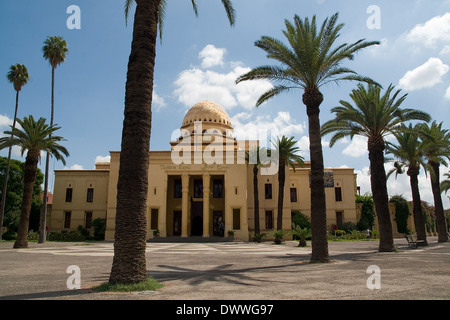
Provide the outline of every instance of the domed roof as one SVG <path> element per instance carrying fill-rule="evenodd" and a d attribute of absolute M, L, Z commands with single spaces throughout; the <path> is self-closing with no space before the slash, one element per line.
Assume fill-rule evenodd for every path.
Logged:
<path fill-rule="evenodd" d="M 183 121 L 181 128 L 185 128 L 192 125 L 193 127 L 195 121 L 200 121 L 214 126 L 214 125 L 227 128 L 232 129 L 231 121 L 226 111 L 219 105 L 211 101 L 205 100 L 194 105 L 186 114 Z"/>

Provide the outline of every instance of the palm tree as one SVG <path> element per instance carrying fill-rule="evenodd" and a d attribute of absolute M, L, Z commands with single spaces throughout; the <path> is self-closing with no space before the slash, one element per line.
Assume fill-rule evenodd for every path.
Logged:
<path fill-rule="evenodd" d="M 411 123 L 409 126 L 403 124 L 399 129 L 399 130 L 393 133 L 397 141 L 397 145 L 387 141 L 386 151 L 400 160 L 395 162 L 394 167 L 388 174 L 388 177 L 391 173 L 396 172 L 396 175 L 404 172 L 404 168 L 407 167 L 407 174 L 410 178 L 410 184 L 412 193 L 413 205 L 413 212 L 416 234 L 417 232 L 417 239 L 422 241 L 423 246 L 427 244 L 425 224 L 423 216 L 421 200 L 419 188 L 418 178 L 421 166 L 426 166 L 426 163 L 423 152 L 423 144 L 421 140 L 421 124 L 417 124 L 413 127 Z"/>
<path fill-rule="evenodd" d="M 63 155 L 68 156 L 69 154 L 66 148 L 57 143 L 64 140 L 61 136 L 52 136 L 53 133 L 60 128 L 55 126 L 50 126 L 45 123 L 45 119 L 41 118 L 36 122 L 31 115 L 22 120 L 18 119 L 17 120 L 21 127 L 21 129 L 14 128 L 10 131 L 5 131 L 4 133 L 12 136 L 0 138 L 0 150 L 6 147 L 17 146 L 21 147 L 22 157 L 27 150 L 27 152 L 24 170 L 24 189 L 18 233 L 14 248 L 24 248 L 28 247 L 27 237 L 28 233 L 29 221 L 32 200 L 34 181 L 35 183 L 38 162 L 40 158 L 41 152 L 46 152 L 66 164 Z"/>
<path fill-rule="evenodd" d="M 324 182 L 324 165 L 320 131 L 319 109 L 324 97 L 318 88 L 330 82 L 337 83 L 344 80 L 352 80 L 363 81 L 373 83 L 371 79 L 357 75 L 355 71 L 340 65 L 345 60 L 353 60 L 354 54 L 362 49 L 380 43 L 378 42 L 367 42 L 363 39 L 351 44 L 344 44 L 334 47 L 336 41 L 344 24 L 337 24 L 338 12 L 329 19 L 325 19 L 319 31 L 316 25 L 316 17 L 314 16 L 311 21 L 307 18 L 303 20 L 295 15 L 293 24 L 285 19 L 286 30 L 282 31 L 289 42 L 290 48 L 275 38 L 264 36 L 254 44 L 268 53 L 266 57 L 279 61 L 282 66 L 260 66 L 237 78 L 237 83 L 250 80 L 268 79 L 277 85 L 262 95 L 257 102 L 257 106 L 281 93 L 297 89 L 303 90 L 303 102 L 306 106 L 309 124 L 310 153 L 311 169 L 311 220 L 313 225 L 311 262 L 329 262 L 326 220 L 326 208 Z"/>
<path fill-rule="evenodd" d="M 449 240 L 441 194 L 440 183 L 440 165 L 448 166 L 447 161 L 450 160 L 450 131 L 442 128 L 442 122 L 438 124 L 435 120 L 430 125 L 424 124 L 422 129 L 426 136 L 424 147 L 425 155 L 427 159 L 427 167 L 430 172 L 430 177 L 434 201 L 438 236 L 438 242 L 446 242 Z"/>
<path fill-rule="evenodd" d="M 117 202 L 115 228 L 114 256 L 109 281 L 111 283 L 135 283 L 147 280 L 145 255 L 146 241 L 146 224 L 148 177 L 148 157 L 151 129 L 151 111 L 156 49 L 156 44 L 158 36 L 158 23 L 161 31 L 167 0 L 125 0 L 125 15 L 127 19 L 132 4 L 136 3 L 133 36 L 128 66 L 125 99 L 125 105 L 119 175 L 117 189 Z M 230 24 L 234 24 L 234 11 L 230 0 L 221 0 L 229 17 Z M 191 0 L 195 12 L 197 13 L 196 0 Z"/>
<path fill-rule="evenodd" d="M 389 208 L 389 201 L 387 189 L 387 178 L 384 165 L 385 161 L 384 153 L 386 145 L 385 139 L 387 135 L 394 133 L 404 121 L 415 120 L 430 121 L 430 116 L 424 112 L 411 109 L 399 109 L 408 95 L 399 96 L 401 90 L 397 90 L 391 97 L 394 88 L 391 84 L 382 96 L 380 86 L 369 84 L 367 90 L 362 84 L 358 84 L 358 88 L 353 90 L 350 96 L 356 107 L 346 101 L 340 101 L 341 105 L 332 109 L 336 117 L 324 124 L 322 128 L 322 134 L 335 133 L 329 142 L 331 147 L 340 139 L 348 136 L 352 138 L 356 135 L 365 136 L 368 140 L 367 146 L 369 153 L 371 180 L 371 186 L 376 212 L 378 218 L 380 237 L 379 252 L 390 252 L 395 250 Z"/>
<path fill-rule="evenodd" d="M 26 66 L 20 64 L 10 65 L 10 70 L 7 75 L 8 81 L 13 84 L 16 95 L 15 111 L 13 120 L 13 124 L 12 128 L 15 128 L 18 110 L 19 94 L 23 86 L 26 85 L 29 79 L 29 75 Z M 0 241 L 2 238 L 2 230 L 5 210 L 7 189 L 9 177 L 10 164 L 11 162 L 12 147 L 10 147 L 8 154 L 7 165 L 4 178 L 4 183 L 2 191 L 2 196 L 0 214 Z"/>
<path fill-rule="evenodd" d="M 277 229 L 282 230 L 283 203 L 284 197 L 285 178 L 286 170 L 286 166 L 291 166 L 295 172 L 295 165 L 297 164 L 303 167 L 304 163 L 304 158 L 297 154 L 300 150 L 297 146 L 297 141 L 292 137 L 288 138 L 283 135 L 280 139 L 279 136 L 274 143 L 273 141 L 274 147 L 278 154 L 278 182 L 279 186 L 278 199 Z"/>
<path fill-rule="evenodd" d="M 52 69 L 51 98 L 51 113 L 50 126 L 52 126 L 54 122 L 54 95 L 55 75 L 55 71 L 58 66 L 65 61 L 68 51 L 67 42 L 58 36 L 50 36 L 45 40 L 44 45 L 42 49 L 44 59 L 49 61 Z M 44 185 L 43 208 L 41 212 L 40 226 L 39 243 L 44 243 L 46 239 L 46 230 L 47 201 L 48 187 L 49 165 L 49 160 L 50 156 L 48 153 L 46 159 L 45 172 Z"/>
<path fill-rule="evenodd" d="M 255 224 L 254 222 L 255 235 L 260 235 L 260 226 L 259 205 L 259 194 L 258 181 L 259 167 L 267 164 L 262 160 L 262 156 L 267 154 L 270 150 L 265 149 L 267 148 L 262 148 L 258 145 L 245 152 L 245 156 L 246 160 L 249 164 L 253 164 L 253 180 L 254 210 L 254 214 Z"/>
<path fill-rule="evenodd" d="M 445 173 L 447 174 L 443 174 L 446 176 L 446 180 L 442 181 L 440 184 L 441 193 L 443 192 L 447 193 L 448 190 L 450 190 L 450 173 Z"/>

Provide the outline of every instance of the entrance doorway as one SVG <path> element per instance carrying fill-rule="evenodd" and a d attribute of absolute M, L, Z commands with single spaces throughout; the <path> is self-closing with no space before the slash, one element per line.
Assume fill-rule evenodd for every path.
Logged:
<path fill-rule="evenodd" d="M 181 232 L 182 216 L 182 212 L 180 211 L 174 211 L 173 216 L 173 235 L 176 236 L 181 236 Z"/>
<path fill-rule="evenodd" d="M 202 236 L 203 234 L 203 202 L 192 201 L 191 206 L 191 236 Z"/>
<path fill-rule="evenodd" d="M 224 227 L 223 212 L 221 211 L 213 211 L 213 236 L 218 236 L 223 237 L 224 235 Z"/>

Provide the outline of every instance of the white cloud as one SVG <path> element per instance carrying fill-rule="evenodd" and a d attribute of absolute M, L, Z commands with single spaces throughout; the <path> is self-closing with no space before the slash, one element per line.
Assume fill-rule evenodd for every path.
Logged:
<path fill-rule="evenodd" d="M 449 86 L 446 91 L 444 97 L 448 100 L 450 100 L 450 86 Z"/>
<path fill-rule="evenodd" d="M 84 169 L 83 166 L 76 164 L 73 165 L 69 167 L 64 167 L 64 170 L 82 170 Z"/>
<path fill-rule="evenodd" d="M 270 145 L 270 141 L 272 141 L 278 137 L 284 135 L 289 137 L 301 134 L 306 130 L 306 123 L 300 124 L 296 123 L 294 119 L 290 116 L 289 112 L 278 112 L 276 117 L 274 118 L 267 115 L 261 115 L 255 116 L 251 113 L 242 112 L 236 115 L 231 118 L 231 122 L 233 123 L 235 137 L 240 140 L 260 140 L 261 145 L 266 147 Z"/>
<path fill-rule="evenodd" d="M 345 155 L 352 157 L 360 157 L 364 155 L 367 155 L 367 138 L 366 138 L 362 136 L 354 136 L 354 137 L 351 142 L 342 152 Z"/>
<path fill-rule="evenodd" d="M 298 140 L 298 144 L 297 144 L 301 151 L 300 150 L 300 155 L 304 157 L 306 157 L 310 155 L 310 144 L 309 137 L 307 136 L 303 136 Z M 323 148 L 329 146 L 330 142 L 323 139 L 322 139 L 321 143 Z"/>
<path fill-rule="evenodd" d="M 166 102 L 165 102 L 164 98 L 163 98 L 156 93 L 155 88 L 152 93 L 152 106 L 155 107 L 155 111 L 159 111 L 167 106 Z"/>
<path fill-rule="evenodd" d="M 174 83 L 175 87 L 174 93 L 178 101 L 190 107 L 201 101 L 206 99 L 216 102 L 224 108 L 229 109 L 237 107 L 242 107 L 248 110 L 255 108 L 256 102 L 259 97 L 268 90 L 272 88 L 272 84 L 267 80 L 248 81 L 237 84 L 235 82 L 238 77 L 245 73 L 249 72 L 251 68 L 245 67 L 239 62 L 230 62 L 230 70 L 223 73 L 205 69 L 198 67 L 193 67 L 180 73 Z M 202 65 L 212 65 L 212 62 L 208 63 L 202 63 Z M 214 47 L 211 51 L 220 50 Z M 201 52 L 206 51 L 207 45 Z M 217 63 L 222 60 L 216 59 Z"/>
<path fill-rule="evenodd" d="M 95 163 L 108 162 L 110 162 L 111 158 L 111 156 L 107 155 L 109 156 L 102 156 L 98 155 L 100 156 L 96 156 L 95 161 Z"/>
<path fill-rule="evenodd" d="M 221 48 L 217 48 L 213 45 L 212 44 L 208 44 L 207 46 L 200 51 L 199 56 L 202 60 L 201 68 L 209 68 L 215 66 L 223 66 L 224 62 L 223 60 L 226 52 L 226 49 Z"/>
<path fill-rule="evenodd" d="M 429 47 L 434 47 L 439 41 L 446 42 L 450 41 L 450 13 L 446 13 L 443 15 L 434 17 L 423 24 L 418 24 L 408 33 L 406 37 L 408 41 L 413 42 L 423 43 Z"/>
<path fill-rule="evenodd" d="M 441 82 L 442 76 L 446 74 L 449 70 L 449 66 L 445 64 L 438 58 L 430 58 L 427 62 L 413 70 L 409 71 L 400 79 L 399 83 L 399 87 L 406 90 L 415 90 L 432 87 L 438 83 Z"/>

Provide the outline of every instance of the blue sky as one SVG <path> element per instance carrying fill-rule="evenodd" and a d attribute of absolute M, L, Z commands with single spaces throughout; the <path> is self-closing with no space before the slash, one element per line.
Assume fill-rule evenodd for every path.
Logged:
<path fill-rule="evenodd" d="M 319 23 L 336 12 L 340 12 L 339 21 L 345 24 L 339 41 L 351 43 L 363 38 L 381 41 L 381 45 L 364 50 L 344 65 L 363 75 L 369 76 L 386 87 L 391 83 L 408 95 L 403 107 L 420 109 L 430 113 L 433 119 L 444 123 L 445 129 L 450 127 L 450 0 L 399 0 L 393 1 L 371 0 L 233 0 L 236 11 L 236 25 L 230 28 L 220 0 L 198 0 L 199 18 L 195 17 L 189 0 L 168 0 L 162 43 L 158 43 L 155 76 L 155 92 L 150 150 L 170 150 L 169 141 L 175 136 L 187 110 L 196 103 L 206 99 L 212 100 L 223 106 L 230 116 L 238 138 L 247 138 L 259 129 L 264 128 L 297 138 L 305 160 L 309 160 L 307 118 L 300 91 L 280 95 L 258 108 L 254 106 L 255 101 L 270 84 L 263 82 L 234 85 L 234 79 L 251 68 L 276 62 L 268 60 L 262 50 L 253 45 L 263 35 L 272 36 L 283 40 L 284 19 L 292 20 L 295 13 L 304 18 L 316 15 Z M 42 56 L 43 41 L 49 36 L 59 35 L 67 41 L 70 51 L 65 62 L 56 69 L 55 122 L 63 128 L 58 132 L 68 140 L 64 145 L 71 151 L 66 165 L 51 160 L 52 169 L 73 168 L 93 169 L 96 161 L 107 159 L 110 151 L 120 150 L 124 103 L 126 73 L 132 33 L 133 13 L 126 26 L 123 12 L 124 0 L 39 0 L 17 0 L 0 2 L 0 37 L 2 45 L 0 52 L 0 132 L 5 131 L 12 122 L 16 92 L 6 78 L 10 65 L 21 63 L 28 67 L 31 79 L 20 94 L 19 116 L 50 117 L 51 68 Z M 325 166 L 330 167 L 348 166 L 355 169 L 362 192 L 370 192 L 369 163 L 365 141 L 359 138 L 340 142 L 332 148 L 327 147 L 330 136 L 325 136 L 324 141 Z M 343 83 L 338 86 L 333 84 L 321 88 L 325 98 L 321 108 L 321 123 L 331 119 L 330 109 L 339 104 L 339 100 L 349 100 L 349 94 L 357 83 Z M 406 175 L 390 178 L 388 182 L 390 195 L 401 194 L 410 199 L 409 181 Z M 67 29 L 67 21 L 71 14 L 66 12 L 70 4 L 80 7 L 81 29 Z M 420 182 L 422 198 L 433 204 L 429 181 L 422 172 Z M 369 28 L 367 23 L 375 12 L 367 9 L 374 4 L 379 10 L 379 28 Z M 446 209 L 450 207 L 449 198 L 443 195 Z M 2 150 L 0 155 L 6 156 L 8 151 Z M 21 159 L 16 151 L 14 158 Z"/>

